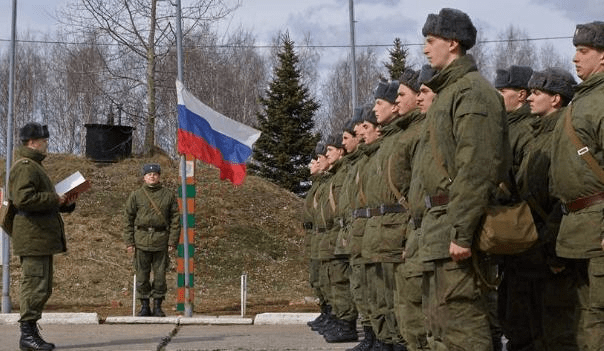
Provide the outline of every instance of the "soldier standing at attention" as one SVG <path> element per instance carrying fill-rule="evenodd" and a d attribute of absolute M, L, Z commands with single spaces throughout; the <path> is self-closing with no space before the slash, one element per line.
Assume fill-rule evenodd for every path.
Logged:
<path fill-rule="evenodd" d="M 576 50 L 573 60 L 578 77 L 584 80 L 577 87 L 572 101 L 563 118 L 556 126 L 553 133 L 551 163 L 551 176 L 553 192 L 563 203 L 564 213 L 557 239 L 556 252 L 558 256 L 571 259 L 577 266 L 576 278 L 579 282 L 578 289 L 580 318 L 576 329 L 580 331 L 580 348 L 592 351 L 604 349 L 604 233 L 602 226 L 604 219 L 604 178 L 601 174 L 604 163 L 604 22 L 598 21 L 585 24 L 577 25 L 573 40 Z"/>
<path fill-rule="evenodd" d="M 424 84 L 438 94 L 426 115 L 425 127 L 419 146 L 421 161 L 417 165 L 425 196 L 426 210 L 422 220 L 419 242 L 419 254 L 427 268 L 423 276 L 423 293 L 425 298 L 429 332 L 428 340 L 432 349 L 491 351 L 493 347 L 484 293 L 486 289 L 480 285 L 471 261 L 473 241 L 487 206 L 494 205 L 498 184 L 507 181 L 511 160 L 505 111 L 502 97 L 478 72 L 473 58 L 465 53 L 475 44 L 476 30 L 468 15 L 456 9 L 443 8 L 438 14 L 429 14 L 422 30 L 425 40 L 423 51 L 432 67 L 439 72 Z"/>
<path fill-rule="evenodd" d="M 141 309 L 138 316 L 149 316 L 164 317 L 165 315 L 161 308 L 167 289 L 165 277 L 166 271 L 169 265 L 169 253 L 173 252 L 178 244 L 180 233 L 180 219 L 177 200 L 173 191 L 163 187 L 160 181 L 160 164 L 144 164 L 143 169 L 143 177 L 144 183 L 141 187 L 130 194 L 125 206 L 125 232 L 123 237 L 129 254 L 134 254 L 134 264 L 136 275 L 137 298 L 141 300 Z M 154 299 L 153 311 L 151 311 L 149 303 L 150 298 Z M 150 282 L 150 274 L 153 270 L 153 282 Z"/>
<path fill-rule="evenodd" d="M 63 220 L 59 212 L 74 212 L 77 194 L 67 197 L 58 195 L 53 184 L 42 165 L 42 161 L 46 158 L 49 134 L 47 127 L 31 121 L 19 130 L 22 145 L 15 151 L 15 160 L 10 173 L 9 180 L 10 198 L 17 210 L 14 220 L 11 237 L 14 255 L 20 257 L 21 271 L 19 298 L 20 306 L 20 324 L 21 334 L 19 344 L 21 350 L 53 350 L 55 345 L 47 342 L 40 336 L 37 324 L 42 315 L 42 311 L 52 292 L 53 270 L 53 255 L 67 251 Z"/>

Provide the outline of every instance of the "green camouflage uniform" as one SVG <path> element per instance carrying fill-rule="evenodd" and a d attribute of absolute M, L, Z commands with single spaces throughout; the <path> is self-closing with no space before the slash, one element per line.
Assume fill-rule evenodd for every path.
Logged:
<path fill-rule="evenodd" d="M 305 241 L 306 251 L 309 261 L 309 281 L 310 285 L 314 290 L 320 305 L 324 305 L 326 302 L 323 295 L 318 287 L 319 281 L 318 279 L 319 275 L 320 262 L 315 258 L 316 254 L 313 250 L 313 241 L 316 247 L 316 228 L 314 223 L 315 215 L 314 201 L 316 192 L 321 182 L 321 175 L 318 174 L 311 176 L 312 185 L 306 195 L 303 210 L 303 223 L 306 233 Z"/>
<path fill-rule="evenodd" d="M 507 173 L 511 165 L 511 156 L 505 112 L 502 97 L 479 73 L 471 56 L 465 55 L 455 60 L 425 84 L 437 94 L 427 114 L 425 132 L 420 143 L 421 161 L 418 169 L 430 205 L 422 220 L 419 252 L 424 262 L 433 263 L 433 269 L 424 274 L 424 294 L 426 298 L 431 347 L 436 350 L 444 348 L 459 350 L 492 350 L 492 342 L 483 289 L 479 285 L 470 259 L 455 262 L 451 259 L 449 251 L 451 241 L 464 248 L 471 248 L 486 206 L 494 204 L 497 185 L 507 179 Z M 453 323 L 450 316 L 456 316 Z"/>
<path fill-rule="evenodd" d="M 557 256 L 573 259 L 578 268 L 577 277 L 579 284 L 578 290 L 581 309 L 578 330 L 584 331 L 586 339 L 579 341 L 588 343 L 590 350 L 604 350 L 604 252 L 601 243 L 604 238 L 604 231 L 601 226 L 604 221 L 604 202 L 598 202 L 592 205 L 564 215 L 562 219 L 556 245 Z M 579 154 L 562 122 L 556 125 L 552 138 L 551 175 L 553 194 L 564 203 L 604 192 L 604 185 Z M 592 75 L 578 85 L 573 101 L 569 107 L 572 111 L 571 118 L 572 126 L 582 143 L 587 146 L 601 168 L 604 164 L 604 84 L 604 73 L 600 72 Z"/>
<path fill-rule="evenodd" d="M 333 298 L 331 294 L 331 287 L 329 283 L 329 261 L 333 256 L 333 248 L 330 255 L 329 248 L 330 244 L 329 237 L 329 232 L 334 230 L 334 216 L 331 209 L 329 194 L 331 181 L 334 173 L 327 171 L 322 176 L 321 183 L 315 194 L 315 211 L 316 237 L 313 243 L 313 256 L 319 263 L 318 278 L 319 282 L 318 287 L 327 303 L 333 307 Z"/>
<path fill-rule="evenodd" d="M 134 266 L 136 273 L 137 299 L 164 299 L 167 289 L 165 274 L 169 265 L 168 246 L 177 246 L 180 234 L 180 217 L 175 193 L 159 184 L 152 186 L 145 184 L 138 189 L 132 192 L 127 200 L 124 211 L 125 227 L 123 238 L 127 246 L 135 246 Z M 151 198 L 161 213 L 161 216 L 148 198 Z M 150 282 L 150 274 L 153 270 L 153 283 Z"/>
<path fill-rule="evenodd" d="M 66 251 L 66 244 L 63 221 L 59 212 L 72 212 L 75 208 L 75 204 L 59 207 L 59 198 L 51 181 L 41 163 L 45 159 L 46 155 L 28 147 L 22 146 L 15 151 L 15 164 L 11 170 L 9 178 L 9 190 L 10 198 L 18 211 L 14 219 L 12 236 L 11 237 L 14 255 L 19 256 L 22 270 L 21 274 L 19 298 L 20 310 L 20 322 L 38 321 L 41 317 L 42 311 L 52 292 L 53 270 L 53 255 Z"/>
<path fill-rule="evenodd" d="M 350 237 L 348 245 L 348 250 L 350 257 L 351 270 L 350 281 L 351 293 L 357 309 L 361 317 L 360 323 L 364 326 L 371 326 L 368 298 L 369 300 L 366 268 L 365 264 L 367 260 L 362 257 L 362 244 L 367 218 L 363 217 L 353 216 L 352 223 L 350 229 Z M 352 199 L 351 207 L 353 212 L 367 207 L 367 199 L 365 189 L 365 183 L 367 180 L 363 177 L 369 158 L 376 152 L 379 147 L 379 143 L 375 142 L 369 145 L 360 144 L 359 149 L 362 153 L 356 164 L 357 171 L 354 179 L 356 190 Z"/>
<path fill-rule="evenodd" d="M 538 350 L 578 350 L 576 339 L 576 331 L 573 327 L 575 319 L 576 291 L 574 279 L 575 274 L 571 264 L 555 255 L 555 242 L 562 214 L 559 200 L 551 196 L 549 176 L 551 143 L 554 127 L 564 114 L 564 108 L 551 114 L 535 119 L 532 124 L 534 138 L 525 147 L 523 151 L 524 156 L 517 175 L 521 199 L 528 199 L 539 234 L 539 241 L 529 250 L 521 254 L 506 256 L 502 281 L 498 290 L 500 307 L 499 315 L 505 334 L 509 338 L 508 349 L 513 350 L 533 349 Z M 562 272 L 554 274 L 550 267 L 566 267 Z"/>
<path fill-rule="evenodd" d="M 515 110 L 507 113 L 507 117 L 509 132 L 510 146 L 512 154 L 512 170 L 515 175 L 518 174 L 518 170 L 522 161 L 527 144 L 532 138 L 532 129 L 531 124 L 536 117 L 530 113 L 530 104 L 526 103 L 522 105 L 522 106 Z"/>

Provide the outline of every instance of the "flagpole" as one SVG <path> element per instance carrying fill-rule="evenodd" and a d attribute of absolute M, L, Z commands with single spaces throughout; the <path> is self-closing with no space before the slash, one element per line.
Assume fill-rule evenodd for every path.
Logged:
<path fill-rule="evenodd" d="M 184 317 L 192 317 L 192 306 L 190 300 L 189 248 L 188 231 L 188 206 L 186 186 L 187 169 L 186 168 L 186 159 L 185 155 L 180 155 L 180 162 L 181 187 L 182 211 L 182 217 L 184 260 L 184 292 L 185 296 L 184 307 Z M 177 49 L 177 64 L 178 80 L 184 84 L 183 63 L 182 32 L 182 23 L 181 0 L 176 0 L 176 25 L 177 33 L 176 37 Z"/>

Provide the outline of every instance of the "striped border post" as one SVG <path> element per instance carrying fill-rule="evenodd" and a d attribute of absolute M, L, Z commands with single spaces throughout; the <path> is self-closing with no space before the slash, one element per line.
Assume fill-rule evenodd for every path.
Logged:
<path fill-rule="evenodd" d="M 195 234 L 194 230 L 195 226 L 195 184 L 195 159 L 190 155 L 186 155 L 186 193 L 187 206 L 188 250 L 189 260 L 188 264 L 189 274 L 189 287 L 185 286 L 185 257 L 184 229 L 181 216 L 181 233 L 178 248 L 178 255 L 176 260 L 177 266 L 177 311 L 185 311 L 185 304 L 189 302 L 192 310 L 194 303 L 194 250 Z M 182 184 L 178 189 L 178 202 L 181 213 L 183 208 L 182 199 Z"/>

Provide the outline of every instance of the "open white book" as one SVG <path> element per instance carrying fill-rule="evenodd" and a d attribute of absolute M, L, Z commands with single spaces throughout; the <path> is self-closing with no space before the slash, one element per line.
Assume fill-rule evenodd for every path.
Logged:
<path fill-rule="evenodd" d="M 79 171 L 77 171 L 55 185 L 55 190 L 60 197 L 65 194 L 69 196 L 74 193 L 81 193 L 86 191 L 90 189 L 91 185 L 89 181 L 85 179 Z"/>

